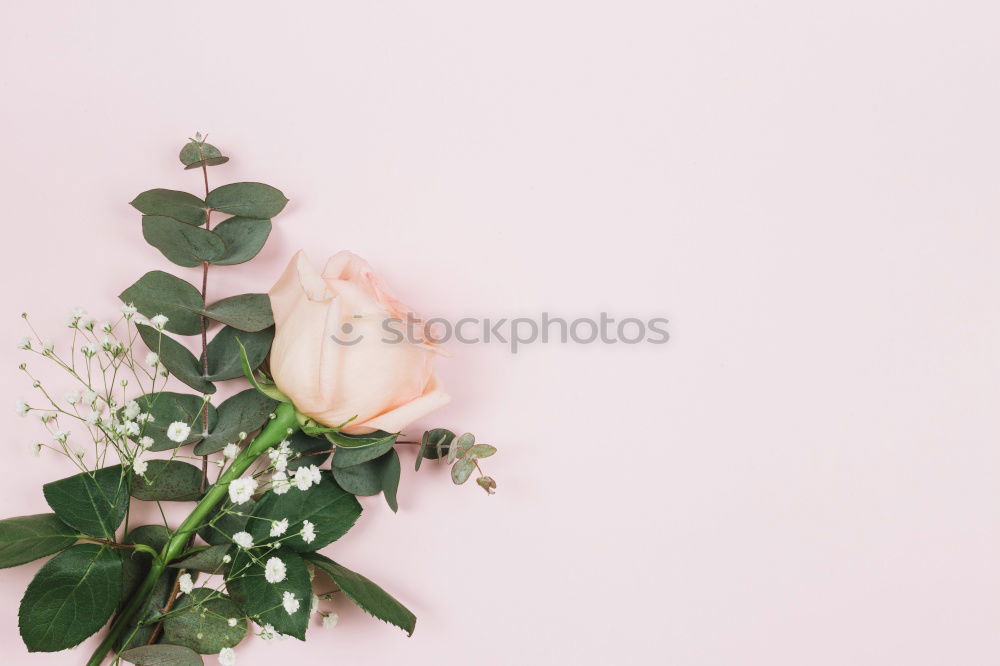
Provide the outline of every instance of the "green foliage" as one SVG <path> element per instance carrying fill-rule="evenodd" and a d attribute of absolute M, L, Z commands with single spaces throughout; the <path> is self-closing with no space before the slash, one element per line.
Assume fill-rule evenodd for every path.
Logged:
<path fill-rule="evenodd" d="M 415 466 L 415 470 L 419 470 L 421 463 L 424 458 L 431 459 L 438 459 L 446 455 L 451 443 L 455 437 L 455 433 L 446 429 L 435 429 L 424 432 L 421 445 L 416 458 Z"/>
<path fill-rule="evenodd" d="M 136 399 L 142 411 L 152 414 L 155 420 L 144 425 L 141 436 L 150 436 L 154 441 L 150 451 L 164 451 L 199 442 L 202 437 L 203 408 L 208 414 L 209 432 L 214 428 L 218 417 L 215 408 L 209 403 L 205 403 L 202 396 L 164 391 L 142 395 Z M 191 425 L 192 429 L 190 436 L 185 442 L 179 444 L 169 439 L 166 433 L 171 424 L 178 421 Z"/>
<path fill-rule="evenodd" d="M 460 485 L 464 483 L 475 469 L 476 464 L 474 459 L 463 459 L 457 461 L 453 466 L 451 472 L 452 479 L 455 484 Z"/>
<path fill-rule="evenodd" d="M 62 521 L 88 535 L 114 540 L 116 530 L 123 520 L 129 505 L 129 489 L 120 464 L 99 469 L 92 473 L 86 472 L 43 485 L 43 493 L 48 504 Z"/>
<path fill-rule="evenodd" d="M 189 283 L 163 271 L 149 271 L 118 296 L 123 303 L 134 305 L 140 313 L 151 318 L 159 314 L 167 315 L 168 321 L 165 327 L 167 331 L 181 335 L 193 335 L 201 333 L 201 319 L 199 313 L 205 306 L 199 290 Z"/>
<path fill-rule="evenodd" d="M 261 428 L 268 419 L 268 415 L 274 411 L 278 403 L 255 389 L 251 388 L 236 394 L 220 404 L 217 411 L 218 420 L 211 429 L 210 434 L 195 447 L 194 452 L 198 455 L 205 455 L 222 450 L 229 443 L 237 443 L 241 442 L 240 433 L 252 433 Z"/>
<path fill-rule="evenodd" d="M 148 347 L 159 355 L 160 361 L 169 373 L 185 384 L 201 393 L 210 394 L 216 392 L 216 387 L 204 377 L 202 363 L 186 347 L 164 334 L 151 327 L 140 325 L 138 329 L 141 338 Z"/>
<path fill-rule="evenodd" d="M 127 639 L 127 645 L 117 644 L 118 648 L 132 647 L 145 644 L 152 635 L 155 625 L 143 623 L 165 606 L 172 591 L 176 572 L 170 571 L 159 579 L 146 603 L 129 621 L 122 639 Z M 150 570 L 154 558 L 149 553 L 138 550 L 122 551 L 123 565 L 123 575 L 122 596 L 119 605 L 119 612 L 128 602 Z M 162 550 L 171 537 L 171 531 L 162 525 L 144 525 L 135 528 L 125 537 L 124 544 L 142 544 L 158 552 Z"/>
<path fill-rule="evenodd" d="M 203 228 L 190 225 L 165 216 L 143 216 L 142 221 L 143 236 L 148 243 L 159 250 L 170 261 L 183 267 L 197 267 L 204 261 L 211 261 L 225 254 L 226 246 L 222 239 L 214 233 Z"/>
<path fill-rule="evenodd" d="M 215 654 L 225 647 L 234 647 L 244 638 L 248 630 L 248 625 L 239 606 L 227 596 L 203 587 L 181 596 L 163 623 L 164 641 L 170 644 L 186 646 L 199 653 L 206 654 Z M 238 619 L 236 627 L 229 627 L 228 618 Z"/>
<path fill-rule="evenodd" d="M 416 621 L 415 615 L 372 581 L 356 573 L 317 553 L 313 553 L 306 556 L 318 569 L 331 578 L 347 597 L 366 612 L 383 621 L 403 629 L 408 635 L 412 635 Z"/>
<path fill-rule="evenodd" d="M 224 221 L 212 230 L 225 244 L 225 253 L 211 262 L 215 265 L 232 265 L 244 263 L 257 255 L 264 245 L 272 229 L 271 219 L 260 219 L 237 216 Z"/>
<path fill-rule="evenodd" d="M 201 656 L 189 648 L 177 645 L 161 644 L 145 645 L 127 650 L 120 655 L 122 659 L 137 666 L 203 666 L 204 662 Z"/>
<path fill-rule="evenodd" d="M 224 562 L 224 558 L 231 548 L 228 544 L 210 546 L 196 552 L 191 555 L 167 566 L 173 568 L 199 571 L 211 574 L 218 574 L 228 571 L 229 565 Z"/>
<path fill-rule="evenodd" d="M 295 471 L 300 467 L 314 465 L 319 466 L 323 464 L 330 455 L 330 445 L 326 437 L 312 437 L 298 429 L 297 431 L 288 437 L 289 446 L 292 452 L 290 456 L 287 468 L 289 472 Z"/>
<path fill-rule="evenodd" d="M 198 226 L 205 224 L 207 207 L 204 201 L 197 197 L 186 192 L 158 188 L 141 193 L 130 204 L 145 215 L 157 215 L 170 217 L 191 225 Z"/>
<path fill-rule="evenodd" d="M 309 573 L 301 557 L 290 549 L 280 548 L 257 557 L 257 562 L 252 561 L 247 551 L 240 549 L 236 552 L 231 571 L 240 572 L 239 577 L 227 579 L 227 587 L 233 598 L 241 607 L 247 616 L 254 618 L 260 624 L 271 624 L 277 632 L 304 640 L 309 620 L 309 609 L 312 591 Z M 264 574 L 266 562 L 274 556 L 284 562 L 286 569 L 286 578 L 278 583 L 267 583 Z M 290 616 L 281 605 L 284 591 L 291 592 L 301 602 L 298 610 Z"/>
<path fill-rule="evenodd" d="M 148 461 L 146 473 L 141 476 L 133 473 L 131 495 L 137 499 L 151 501 L 197 501 L 203 495 L 200 488 L 202 474 L 200 469 L 188 463 L 176 460 L 167 460 L 153 459 Z"/>
<path fill-rule="evenodd" d="M 185 165 L 185 169 L 201 168 L 203 166 L 213 166 L 223 164 L 230 159 L 222 155 L 221 151 L 215 146 L 196 139 L 191 139 L 181 150 L 179 154 L 180 161 Z"/>
<path fill-rule="evenodd" d="M 253 332 L 260 331 L 274 325 L 273 315 L 268 294 L 242 294 L 226 298 L 216 302 L 204 309 L 200 313 L 213 320 L 233 327 L 242 331 Z"/>
<path fill-rule="evenodd" d="M 227 511 L 219 510 L 207 524 L 198 530 L 198 535 L 208 544 L 215 545 L 230 544 L 232 540 L 232 534 L 245 530 L 249 516 L 253 513 L 256 503 L 253 499 L 243 504 L 234 506 Z"/>
<path fill-rule="evenodd" d="M 7 568 L 20 565 L 58 552 L 74 544 L 78 537 L 78 532 L 67 525 L 53 513 L 43 513 L 0 520 L 0 568 Z"/>
<path fill-rule="evenodd" d="M 248 361 L 254 369 L 259 367 L 269 352 L 273 339 L 275 330 L 273 326 L 257 332 L 247 332 L 225 325 L 207 345 L 208 367 L 208 374 L 205 379 L 212 382 L 239 378 L 243 376 L 238 340 L 242 343 L 248 356 Z"/>
<path fill-rule="evenodd" d="M 239 216 L 262 219 L 270 219 L 280 213 L 284 208 L 288 201 L 281 191 L 271 186 L 254 182 L 245 182 L 226 185 L 213 189 L 206 198 L 207 205 L 214 210 Z"/>
<path fill-rule="evenodd" d="M 246 530 L 253 536 L 255 545 L 265 543 L 273 539 L 269 533 L 273 521 L 288 519 L 289 526 L 285 536 L 296 535 L 282 540 L 282 545 L 298 552 L 314 551 L 338 539 L 351 529 L 361 514 L 362 508 L 355 496 L 341 488 L 333 479 L 329 472 L 323 471 L 321 482 L 304 491 L 293 488 L 281 495 L 268 491 L 258 501 Z M 297 535 L 306 519 L 314 524 L 315 538 L 310 544 Z"/>
<path fill-rule="evenodd" d="M 365 435 L 349 435 L 339 432 L 331 432 L 326 434 L 327 439 L 337 447 L 331 464 L 335 467 L 344 468 L 363 463 L 381 456 L 391 449 L 399 435 L 398 433 L 389 433 L 382 431 L 376 431 Z"/>
<path fill-rule="evenodd" d="M 399 457 L 394 449 L 391 449 L 378 458 L 345 468 L 332 467 L 333 476 L 339 485 L 352 494 L 360 496 L 369 496 L 383 492 L 387 503 L 395 513 L 398 509 L 396 497 L 401 471 Z M 336 461 L 336 453 L 333 460 Z"/>
<path fill-rule="evenodd" d="M 258 377 L 254 369 L 250 365 L 246 349 L 240 344 L 241 365 L 244 375 L 256 390 L 279 402 L 290 403 L 291 401 L 288 397 L 278 389 L 274 383 L 265 377 Z"/>
<path fill-rule="evenodd" d="M 100 629 L 113 613 L 120 597 L 122 585 L 122 561 L 118 553 L 111 549 L 93 544 L 79 544 L 70 547 L 45 564 L 30 583 L 20 604 L 19 625 L 21 636 L 29 651 L 53 652 L 73 647 Z"/>

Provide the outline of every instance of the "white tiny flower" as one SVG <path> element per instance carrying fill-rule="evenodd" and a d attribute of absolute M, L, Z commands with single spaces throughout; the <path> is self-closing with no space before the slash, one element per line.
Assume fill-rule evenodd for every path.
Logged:
<path fill-rule="evenodd" d="M 81 398 L 80 393 L 76 392 L 69 392 L 63 397 L 68 404 L 73 405 L 79 402 Z"/>
<path fill-rule="evenodd" d="M 238 478 L 229 483 L 229 494 L 232 501 L 236 504 L 242 504 L 251 499 L 258 485 L 257 480 L 252 478 Z"/>
<path fill-rule="evenodd" d="M 322 624 L 323 628 L 332 628 L 336 626 L 338 622 L 339 618 L 338 613 L 323 613 L 323 617 Z"/>
<path fill-rule="evenodd" d="M 291 485 L 285 472 L 276 472 L 271 476 L 272 490 L 276 495 L 282 495 L 288 492 L 291 487 Z"/>
<path fill-rule="evenodd" d="M 23 417 L 27 415 L 31 408 L 23 401 L 19 399 L 15 404 L 15 411 L 18 416 Z"/>
<path fill-rule="evenodd" d="M 130 319 L 136 314 L 137 310 L 133 305 L 127 304 L 121 308 L 121 312 L 126 319 Z"/>
<path fill-rule="evenodd" d="M 317 485 L 321 483 L 322 479 L 322 475 L 320 469 L 315 465 L 310 465 L 308 469 L 311 477 L 312 482 Z"/>
<path fill-rule="evenodd" d="M 22 337 L 17 346 L 19 349 L 26 350 L 31 350 L 31 343 L 30 338 L 26 337 Z"/>
<path fill-rule="evenodd" d="M 99 326 L 100 330 L 106 333 L 112 333 L 113 327 L 111 323 L 107 321 L 102 321 Z"/>
<path fill-rule="evenodd" d="M 300 603 L 293 593 L 289 591 L 284 591 L 283 593 L 282 604 L 286 612 L 290 615 L 292 615 L 299 610 Z"/>
<path fill-rule="evenodd" d="M 309 610 L 310 616 L 318 611 L 318 606 L 320 601 L 318 596 L 312 593 L 310 601 L 310 612 Z"/>
<path fill-rule="evenodd" d="M 241 431 L 238 436 L 239 440 L 241 441 L 246 439 L 247 437 L 247 433 L 242 431 Z"/>
<path fill-rule="evenodd" d="M 145 360 L 146 364 L 153 368 L 156 368 L 160 362 L 158 354 L 155 352 L 149 352 L 147 355 Z"/>
<path fill-rule="evenodd" d="M 315 535 L 314 524 L 307 520 L 303 522 L 301 537 L 305 543 L 311 543 L 315 539 Z"/>
<path fill-rule="evenodd" d="M 247 532 L 241 531 L 232 535 L 232 541 L 242 548 L 249 549 L 253 547 L 253 537 Z"/>
<path fill-rule="evenodd" d="M 222 561 L 222 562 L 227 564 L 231 563 L 232 559 L 232 557 L 228 554 L 227 554 L 223 556 Z"/>
<path fill-rule="evenodd" d="M 96 425 L 100 419 L 101 415 L 98 411 L 92 409 L 89 413 L 86 418 L 86 422 L 90 425 Z"/>
<path fill-rule="evenodd" d="M 265 564 L 265 580 L 270 583 L 274 584 L 282 582 L 286 576 L 286 565 L 279 557 L 270 557 Z"/>
<path fill-rule="evenodd" d="M 155 421 L 155 417 L 149 413 L 141 413 L 136 416 L 136 421 L 140 423 L 150 423 Z"/>
<path fill-rule="evenodd" d="M 43 423 L 47 423 L 57 418 L 57 413 L 53 411 L 44 411 L 39 414 L 39 417 Z"/>
<path fill-rule="evenodd" d="M 239 446 L 233 443 L 229 443 L 224 447 L 223 452 L 224 457 L 228 459 L 232 459 L 236 458 L 240 454 L 240 450 Z"/>
<path fill-rule="evenodd" d="M 236 662 L 236 653 L 231 647 L 225 647 L 220 650 L 218 657 L 219 664 L 222 666 L 235 666 Z M 233 624 L 229 626 L 236 626 Z M 231 621 L 235 621 L 232 618 Z"/>
<path fill-rule="evenodd" d="M 308 490 L 315 480 L 310 469 L 305 467 L 301 467 L 294 472 L 294 482 L 297 488 L 302 491 Z"/>
<path fill-rule="evenodd" d="M 127 403 L 124 410 L 124 414 L 127 419 L 131 420 L 135 420 L 141 412 L 141 408 L 137 401 L 133 400 Z"/>
<path fill-rule="evenodd" d="M 191 429 L 189 425 L 180 421 L 175 421 L 167 428 L 167 436 L 170 440 L 178 443 L 182 443 L 188 439 Z"/>
<path fill-rule="evenodd" d="M 86 317 L 86 311 L 82 308 L 78 307 L 71 310 L 71 311 L 66 321 L 68 327 L 75 327 L 81 318 Z"/>
<path fill-rule="evenodd" d="M 98 398 L 98 393 L 92 390 L 87 390 L 82 393 L 81 398 L 82 402 L 89 405 L 93 406 L 97 402 Z"/>
<path fill-rule="evenodd" d="M 190 574 L 184 572 L 179 578 L 179 587 L 181 592 L 185 594 L 189 594 L 193 591 L 194 587 L 194 583 Z"/>
<path fill-rule="evenodd" d="M 72 451 L 73 453 L 77 458 L 83 460 L 81 459 L 85 456 L 85 452 L 82 448 L 78 447 L 74 447 Z"/>
<path fill-rule="evenodd" d="M 61 430 L 54 433 L 54 438 L 61 443 L 65 444 L 70 434 L 70 433 L 66 431 Z"/>
<path fill-rule="evenodd" d="M 158 314 L 150 319 L 150 323 L 158 330 L 162 331 L 169 320 L 164 314 Z"/>
<path fill-rule="evenodd" d="M 123 430 L 125 434 L 131 437 L 134 437 L 139 435 L 141 431 L 139 424 L 133 421 L 126 421 L 123 425 Z"/>
<path fill-rule="evenodd" d="M 50 340 L 46 340 L 42 342 L 43 352 L 46 353 L 52 353 L 54 350 L 54 343 Z"/>
<path fill-rule="evenodd" d="M 149 436 L 143 436 L 138 443 L 140 447 L 144 450 L 146 450 L 153 446 L 155 442 L 153 438 Z"/>
<path fill-rule="evenodd" d="M 275 537 L 280 536 L 286 532 L 288 528 L 288 519 L 281 519 L 273 522 L 270 531 L 270 536 Z"/>
<path fill-rule="evenodd" d="M 98 353 L 99 349 L 97 345 L 92 343 L 88 343 L 81 346 L 81 351 L 87 358 L 92 357 Z"/>
<path fill-rule="evenodd" d="M 144 460 L 136 459 L 133 464 L 133 470 L 136 474 L 140 475 L 144 475 L 146 473 L 148 466 L 148 462 Z"/>
<path fill-rule="evenodd" d="M 229 627 L 236 627 L 239 621 L 235 618 L 228 618 L 227 622 Z"/>
<path fill-rule="evenodd" d="M 31 452 L 34 457 L 39 457 L 43 444 L 35 442 L 31 444 Z"/>
<path fill-rule="evenodd" d="M 273 640 L 279 636 L 271 624 L 265 624 L 261 629 L 261 631 L 258 635 L 262 640 L 267 641 Z"/>

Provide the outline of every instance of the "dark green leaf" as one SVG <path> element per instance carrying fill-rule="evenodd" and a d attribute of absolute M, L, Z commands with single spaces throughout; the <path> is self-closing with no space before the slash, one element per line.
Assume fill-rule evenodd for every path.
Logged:
<path fill-rule="evenodd" d="M 401 471 L 400 461 L 397 453 L 393 448 L 388 453 L 375 461 L 381 464 L 381 480 L 383 495 L 387 503 L 393 512 L 398 512 L 397 493 Z"/>
<path fill-rule="evenodd" d="M 260 183 L 250 182 L 227 184 L 211 191 L 206 198 L 206 202 L 210 208 L 234 215 L 263 219 L 271 219 L 283 210 L 288 201 L 282 192 L 271 186 Z"/>
<path fill-rule="evenodd" d="M 423 434 L 421 446 L 418 452 L 415 465 L 415 470 L 419 470 L 422 459 L 437 459 L 446 453 L 455 437 L 455 433 L 446 429 L 432 429 Z"/>
<path fill-rule="evenodd" d="M 249 517 L 252 513 L 256 504 L 253 499 L 243 504 L 234 506 L 221 516 L 217 515 L 206 525 L 198 530 L 198 535 L 207 543 L 213 545 L 231 544 L 233 534 L 245 530 Z"/>
<path fill-rule="evenodd" d="M 177 341 L 149 326 L 139 325 L 138 330 L 143 341 L 150 349 L 158 354 L 161 362 L 168 372 L 185 384 L 202 393 L 210 394 L 215 392 L 216 386 L 204 378 L 202 364 L 189 350 Z"/>
<path fill-rule="evenodd" d="M 201 498 L 201 470 L 191 464 L 176 460 L 167 460 L 153 459 L 148 461 L 146 473 L 142 476 L 133 474 L 131 495 L 137 499 L 151 501 L 195 501 Z"/>
<path fill-rule="evenodd" d="M 400 628 L 412 636 L 416 621 L 415 615 L 373 582 L 319 554 L 314 553 L 307 556 L 316 567 L 331 578 L 347 597 L 365 611 L 375 617 Z"/>
<path fill-rule="evenodd" d="M 345 468 L 332 467 L 332 472 L 334 477 L 339 485 L 352 494 L 360 496 L 368 496 L 384 492 L 386 501 L 395 513 L 398 508 L 396 501 L 396 495 L 400 473 L 400 465 L 398 456 L 393 448 L 378 458 Z"/>
<path fill-rule="evenodd" d="M 289 445 L 293 453 L 289 456 L 288 471 L 294 471 L 300 467 L 314 465 L 319 466 L 323 464 L 330 455 L 330 445 L 326 437 L 312 437 L 299 430 L 288 437 Z M 310 454 L 321 451 L 324 453 Z"/>
<path fill-rule="evenodd" d="M 127 650 L 121 654 L 122 659 L 137 666 L 203 666 L 204 662 L 201 656 L 189 648 L 177 645 L 161 644 L 145 645 Z"/>
<path fill-rule="evenodd" d="M 230 158 L 224 157 L 219 149 L 213 145 L 206 143 L 192 140 L 183 147 L 179 154 L 180 161 L 185 165 L 186 169 L 199 168 L 203 163 L 207 166 L 211 166 L 224 163 Z"/>
<path fill-rule="evenodd" d="M 224 558 L 231 548 L 228 544 L 210 546 L 168 566 L 174 568 L 205 572 L 209 574 L 217 574 L 228 570 L 228 564 L 224 562 Z"/>
<path fill-rule="evenodd" d="M 167 643 L 186 646 L 202 654 L 215 654 L 225 647 L 234 647 L 246 636 L 248 626 L 241 610 L 229 597 L 202 586 L 179 598 L 172 611 L 163 624 L 164 639 Z M 228 618 L 237 618 L 236 627 L 229 627 Z"/>
<path fill-rule="evenodd" d="M 254 388 L 262 393 L 275 400 L 286 403 L 292 402 L 284 393 L 277 389 L 276 385 L 265 376 L 258 376 L 255 370 L 250 367 L 247 351 L 237 339 L 239 347 L 241 361 L 241 365 L 244 375 Z"/>
<path fill-rule="evenodd" d="M 296 535 L 301 531 L 304 520 L 308 520 L 314 524 L 315 538 L 311 543 L 306 543 L 299 535 L 282 540 L 282 546 L 301 552 L 317 550 L 341 537 L 354 525 L 361 513 L 362 509 L 356 498 L 336 484 L 329 472 L 323 471 L 321 482 L 304 491 L 293 487 L 281 496 L 269 490 L 261 497 L 253 513 L 254 519 L 249 521 L 247 531 L 253 536 L 255 544 L 264 544 L 274 539 L 268 535 L 273 521 L 288 519 L 289 526 L 285 536 Z"/>
<path fill-rule="evenodd" d="M 143 237 L 151 245 L 159 250 L 169 260 L 178 265 L 186 267 L 195 267 L 201 265 L 202 261 L 211 261 L 222 256 L 226 250 L 225 241 L 214 233 L 203 228 L 189 225 L 167 216 L 143 216 L 142 225 Z"/>
<path fill-rule="evenodd" d="M 153 189 L 140 194 L 130 204 L 145 215 L 160 215 L 170 217 L 191 225 L 199 226 L 205 223 L 207 206 L 201 199 L 186 192 L 164 189 Z"/>
<path fill-rule="evenodd" d="M 216 265 L 234 265 L 248 261 L 257 255 L 264 245 L 272 228 L 271 220 L 242 217 L 234 217 L 222 222 L 213 230 L 225 243 L 225 253 L 211 262 Z"/>
<path fill-rule="evenodd" d="M 260 331 L 274 325 L 274 321 L 269 298 L 267 294 L 243 294 L 226 298 L 216 302 L 201 311 L 207 317 L 242 331 L 253 332 Z"/>
<path fill-rule="evenodd" d="M 238 378 L 243 376 L 239 347 L 236 341 L 237 337 L 243 345 L 252 368 L 256 369 L 264 360 L 271 347 L 275 330 L 273 326 L 257 332 L 245 332 L 229 326 L 223 326 L 207 346 L 208 362 L 208 380 L 213 382 Z"/>
<path fill-rule="evenodd" d="M 70 547 L 45 564 L 30 583 L 20 604 L 19 625 L 21 636 L 29 651 L 53 652 L 73 647 L 100 629 L 113 613 L 120 597 L 122 582 L 122 560 L 114 550 L 94 544 L 78 544 Z"/>
<path fill-rule="evenodd" d="M 465 483 L 475 468 L 475 459 L 461 459 L 454 464 L 451 470 L 451 476 L 454 483 L 458 485 Z"/>
<path fill-rule="evenodd" d="M 148 642 L 154 629 L 154 624 L 141 623 L 160 612 L 170 598 L 177 571 L 167 571 L 158 581 L 144 607 L 129 620 L 121 638 L 116 644 L 116 648 L 120 649 L 142 645 Z M 138 586 L 148 575 L 154 558 L 148 553 L 137 550 L 125 551 L 123 558 L 123 592 L 118 611 L 128 603 Z M 142 525 L 129 532 L 124 542 L 128 544 L 143 544 L 160 553 L 172 535 L 171 531 L 162 525 Z"/>
<path fill-rule="evenodd" d="M 0 520 L 0 568 L 6 568 L 20 565 L 52 554 L 71 546 L 77 541 L 78 531 L 63 523 L 54 513 L 43 513 Z"/>
<path fill-rule="evenodd" d="M 255 389 L 251 388 L 241 392 L 229 398 L 218 407 L 218 420 L 211 431 L 211 434 L 196 446 L 194 452 L 198 455 L 205 455 L 222 450 L 229 443 L 239 443 L 242 439 L 238 436 L 241 432 L 249 434 L 261 428 L 268 419 L 269 414 L 275 411 L 278 403 Z"/>
<path fill-rule="evenodd" d="M 309 613 L 312 591 L 309 573 L 301 557 L 290 549 L 281 548 L 260 556 L 255 564 L 246 551 L 240 548 L 235 554 L 231 572 L 243 572 L 238 579 L 227 579 L 227 587 L 233 598 L 242 608 L 247 616 L 254 618 L 259 624 L 271 624 L 277 632 L 304 640 L 309 620 Z M 264 571 L 267 561 L 275 557 L 284 562 L 286 567 L 286 578 L 278 583 L 270 583 L 265 580 Z M 300 602 L 298 610 L 290 616 L 282 606 L 283 595 L 285 591 L 291 592 Z"/>
<path fill-rule="evenodd" d="M 369 434 L 353 436 L 338 432 L 331 432 L 326 435 L 329 441 L 336 445 L 336 450 L 333 456 L 333 466 L 343 468 L 348 467 L 372 460 L 384 454 L 392 448 L 399 434 L 377 431 Z"/>
<path fill-rule="evenodd" d="M 121 464 L 99 469 L 92 473 L 86 472 L 43 485 L 43 493 L 48 504 L 62 521 L 86 534 L 113 540 L 129 506 L 129 491 L 127 481 L 123 476 Z"/>
<path fill-rule="evenodd" d="M 203 408 L 208 414 L 209 430 L 215 427 L 217 416 L 216 409 L 209 403 L 204 403 L 202 396 L 163 391 L 140 396 L 136 399 L 142 411 L 152 414 L 155 420 L 151 423 L 143 424 L 140 436 L 132 439 L 138 440 L 143 436 L 149 436 L 155 441 L 149 451 L 163 451 L 198 442 L 203 438 Z M 189 438 L 181 444 L 174 442 L 168 438 L 166 432 L 170 425 L 175 422 L 182 422 L 190 425 L 192 429 Z"/>
<path fill-rule="evenodd" d="M 193 285 L 168 273 L 161 271 L 150 271 L 118 296 L 124 304 L 132 304 L 144 315 L 151 318 L 162 313 L 169 318 L 165 330 L 182 335 L 193 335 L 201 333 L 201 319 L 199 313 L 204 307 L 204 302 L 200 293 Z"/>

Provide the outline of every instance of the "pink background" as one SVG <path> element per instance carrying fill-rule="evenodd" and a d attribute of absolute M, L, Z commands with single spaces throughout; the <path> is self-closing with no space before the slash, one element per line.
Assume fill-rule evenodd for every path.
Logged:
<path fill-rule="evenodd" d="M 198 173 L 182 171 L 174 156 L 186 137 L 202 129 L 234 159 L 211 173 L 215 183 L 257 179 L 281 187 L 292 200 L 256 263 L 213 271 L 211 295 L 267 289 L 294 250 L 305 247 L 315 262 L 344 247 L 368 257 L 408 303 L 440 315 L 667 316 L 673 338 L 667 346 L 535 345 L 514 356 L 500 346 L 457 346 L 439 367 L 454 402 L 420 424 L 470 430 L 502 450 L 487 466 L 500 485 L 497 497 L 451 484 L 441 467 L 414 474 L 406 452 L 398 516 L 372 497 L 356 531 L 327 551 L 386 586 L 419 615 L 412 639 L 340 603 L 340 627 L 299 642 L 240 647 L 240 663 L 439 664 L 667 664 L 683 666 L 991 665 L 1000 662 L 1000 535 L 998 531 L 1000 270 L 1000 87 L 996 3 L 941 1 L 483 2 L 424 0 L 417 2 L 6 3 L 2 11 L 2 304 L 6 321 L 0 405 L 31 393 L 15 370 L 22 309 L 55 335 L 71 306 L 111 313 L 115 294 L 146 270 L 173 268 L 142 240 L 131 197 L 148 187 L 200 188 Z M 39 485 L 72 472 L 62 459 L 28 455 L 41 426 L 10 413 L 0 506 L 9 515 L 46 511 Z M 17 665 L 83 663 L 91 642 L 71 654 L 25 656 L 15 628 L 18 600 L 38 563 L 0 574 L 0 651 Z"/>

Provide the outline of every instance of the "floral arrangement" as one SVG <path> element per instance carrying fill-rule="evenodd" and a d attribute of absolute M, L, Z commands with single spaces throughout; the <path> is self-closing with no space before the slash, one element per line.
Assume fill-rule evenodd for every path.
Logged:
<path fill-rule="evenodd" d="M 79 308 L 67 320 L 72 340 L 58 345 L 36 332 L 25 313 L 29 333 L 19 347 L 66 373 L 69 393 L 51 390 L 33 374 L 33 362 L 19 365 L 37 393 L 17 406 L 19 416 L 37 415 L 47 433 L 32 446 L 35 454 L 54 452 L 65 456 L 78 473 L 43 485 L 42 492 L 52 512 L 0 520 L 0 567 L 12 567 L 52 555 L 31 581 L 20 604 L 19 632 L 30 652 L 70 649 L 111 623 L 87 665 L 125 662 L 142 665 L 189 666 L 204 663 L 201 655 L 214 654 L 223 666 L 237 663 L 234 648 L 252 632 L 266 641 L 284 635 L 304 640 L 309 624 L 335 625 L 338 615 L 325 606 L 343 599 L 412 635 L 416 617 L 374 582 L 318 552 L 350 531 L 363 510 L 356 497 L 380 494 L 395 512 L 401 465 L 396 446 L 414 445 L 417 470 L 426 458 L 450 465 L 453 483 L 462 484 L 476 472 L 478 485 L 492 495 L 497 484 L 481 471 L 480 463 L 497 449 L 442 428 L 424 432 L 418 441 L 403 440 L 402 429 L 448 401 L 433 372 L 435 341 L 362 259 L 345 251 L 334 256 L 320 273 L 299 252 L 268 294 L 245 293 L 207 303 L 210 268 L 246 263 L 261 251 L 288 199 L 277 188 L 249 181 L 209 188 L 209 169 L 230 159 L 198 133 L 180 151 L 180 162 L 203 175 L 205 196 L 158 188 L 139 194 L 130 204 L 141 213 L 143 238 L 177 266 L 198 269 L 200 287 L 167 272 L 151 270 L 119 294 L 124 306 L 114 320 L 98 322 Z M 134 501 L 156 503 L 162 523 L 139 525 L 129 522 Z M 168 525 L 164 502 L 194 506 L 178 526 Z M 213 399 L 220 383 L 236 380 L 251 384 L 221 402 Z M 193 336 L 193 344 L 184 344 L 174 336 Z"/>

